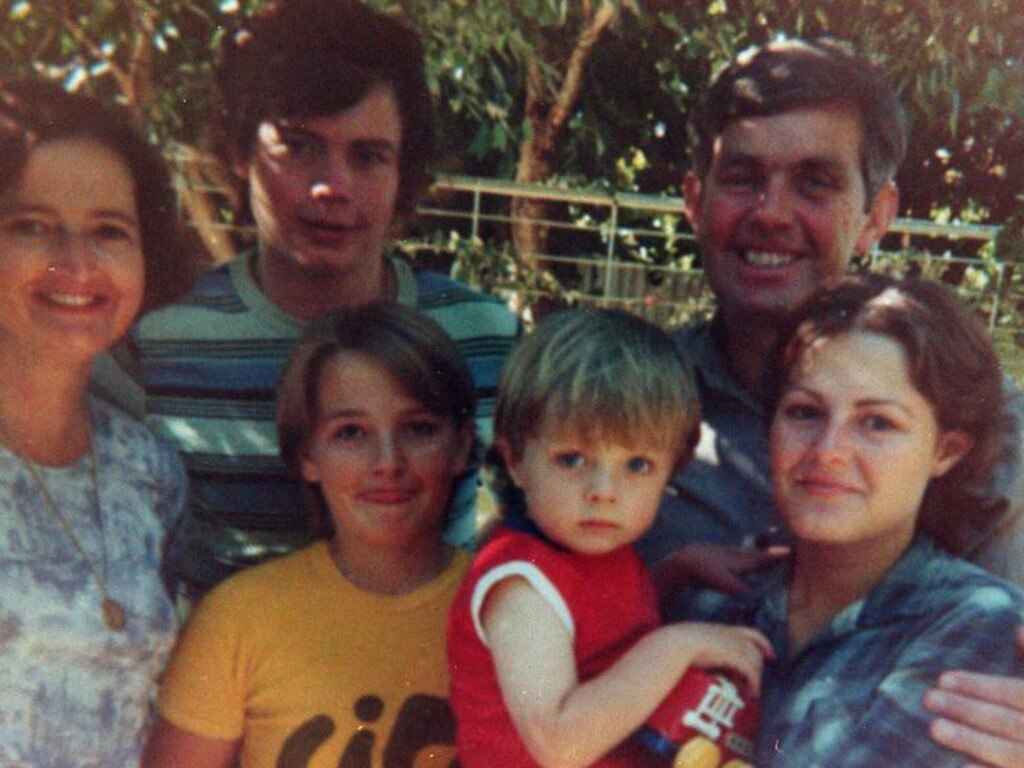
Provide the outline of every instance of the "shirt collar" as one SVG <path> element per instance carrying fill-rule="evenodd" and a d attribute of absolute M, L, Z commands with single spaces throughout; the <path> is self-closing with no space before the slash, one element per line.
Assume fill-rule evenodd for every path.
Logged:
<path fill-rule="evenodd" d="M 685 328 L 678 333 L 676 340 L 680 349 L 693 362 L 702 390 L 709 390 L 728 395 L 743 402 L 750 409 L 763 416 L 767 416 L 767 409 L 764 404 L 740 383 L 730 370 L 726 354 L 725 329 L 724 322 L 719 313 L 710 322 L 704 321 Z"/>

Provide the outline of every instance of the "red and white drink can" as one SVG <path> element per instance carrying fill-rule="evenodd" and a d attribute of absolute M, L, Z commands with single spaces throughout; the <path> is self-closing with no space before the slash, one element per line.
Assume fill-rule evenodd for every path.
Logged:
<path fill-rule="evenodd" d="M 641 744 L 664 759 L 665 763 L 673 768 L 753 768 L 752 759 L 759 713 L 759 702 L 726 675 L 695 668 L 687 671 L 676 686 L 650 717 L 636 737 Z"/>

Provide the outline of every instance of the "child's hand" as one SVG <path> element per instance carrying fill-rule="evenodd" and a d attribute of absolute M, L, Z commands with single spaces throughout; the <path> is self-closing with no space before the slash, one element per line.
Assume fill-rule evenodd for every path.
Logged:
<path fill-rule="evenodd" d="M 704 668 L 725 668 L 733 671 L 745 680 L 755 696 L 760 696 L 760 685 L 764 660 L 774 658 L 774 650 L 765 636 L 758 631 L 750 628 L 708 623 L 686 622 L 667 625 L 661 629 L 678 633 L 679 641 L 692 658 L 691 665 Z"/>

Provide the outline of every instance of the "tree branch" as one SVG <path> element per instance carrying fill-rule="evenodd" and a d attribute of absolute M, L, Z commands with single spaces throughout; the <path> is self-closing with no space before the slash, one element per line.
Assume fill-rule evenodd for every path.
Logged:
<path fill-rule="evenodd" d="M 548 117 L 549 130 L 553 133 L 559 132 L 566 123 L 574 108 L 582 88 L 584 71 L 593 49 L 608 28 L 617 19 L 618 11 L 616 5 L 609 0 L 605 0 L 593 15 L 579 37 L 569 59 L 564 77 Z"/>
<path fill-rule="evenodd" d="M 134 39 L 129 61 L 129 75 L 132 83 L 131 108 L 140 115 L 149 108 L 154 99 L 154 84 L 152 79 L 153 57 L 154 9 L 140 7 L 137 14 L 132 19 L 131 27 Z"/>

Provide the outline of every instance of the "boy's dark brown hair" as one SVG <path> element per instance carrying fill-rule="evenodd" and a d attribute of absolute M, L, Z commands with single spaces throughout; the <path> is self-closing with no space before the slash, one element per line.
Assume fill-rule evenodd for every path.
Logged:
<path fill-rule="evenodd" d="M 214 116 L 215 138 L 221 156 L 231 168 L 239 158 L 249 158 L 261 122 L 293 118 L 323 117 L 342 112 L 361 102 L 372 88 L 381 84 L 393 88 L 402 125 L 399 192 L 396 208 L 399 215 L 410 215 L 429 179 L 428 169 L 434 155 L 434 115 L 432 99 L 424 76 L 424 57 L 418 33 L 397 19 L 373 10 L 356 0 L 277 0 L 245 20 L 235 31 L 224 38 L 215 75 L 221 106 Z"/>

